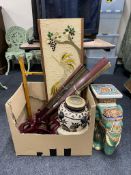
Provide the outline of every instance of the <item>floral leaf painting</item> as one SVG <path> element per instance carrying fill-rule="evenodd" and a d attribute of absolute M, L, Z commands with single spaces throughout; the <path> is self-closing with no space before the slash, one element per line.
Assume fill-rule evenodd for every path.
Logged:
<path fill-rule="evenodd" d="M 57 82 L 52 86 L 51 91 L 51 95 L 54 96 L 57 92 L 60 86 L 60 81 Z"/>
<path fill-rule="evenodd" d="M 68 54 L 68 53 L 66 53 L 62 55 L 62 57 L 60 63 L 63 64 L 68 67 L 69 69 L 71 68 L 72 69 L 74 70 L 75 67 L 75 59 L 72 57 L 72 54 Z M 63 66 L 64 67 L 64 66 Z M 70 67 L 70 68 L 69 67 Z"/>
<path fill-rule="evenodd" d="M 64 54 L 63 54 L 61 59 L 63 60 L 73 55 L 71 54 L 66 53 Z"/>
<path fill-rule="evenodd" d="M 65 35 L 68 35 L 68 37 L 67 41 L 63 41 L 66 42 L 67 42 L 69 45 L 71 41 L 74 42 L 72 41 L 75 35 L 75 31 L 74 27 L 72 27 L 68 25 L 65 29 L 63 33 L 61 34 L 60 35 L 57 31 L 56 33 L 48 32 L 47 36 L 48 38 L 47 37 L 47 42 L 52 49 L 52 51 L 55 51 L 56 47 L 56 46 L 58 43 L 61 44 L 59 43 L 63 44 L 61 43 L 65 44 L 59 40 Z"/>
<path fill-rule="evenodd" d="M 40 19 L 39 22 L 39 27 L 41 39 L 40 40 L 42 55 L 42 65 L 45 72 L 45 76 L 46 76 L 45 80 L 46 92 L 47 101 L 49 101 L 58 91 L 66 81 L 71 74 L 82 64 L 83 64 L 83 53 L 82 55 L 83 47 L 83 43 L 82 45 L 83 37 L 83 20 L 79 18 L 63 18 L 59 19 Z"/>
<path fill-rule="evenodd" d="M 67 34 L 71 36 L 72 40 L 75 34 L 75 30 L 74 27 L 72 27 L 68 25 L 64 32 L 63 33 L 63 34 Z"/>
<path fill-rule="evenodd" d="M 74 71 L 75 67 L 75 59 L 73 58 L 71 53 L 64 53 L 61 57 L 59 62 L 54 56 L 53 59 L 55 59 L 56 62 L 61 66 L 64 71 L 64 72 L 61 79 L 54 84 L 51 89 L 51 94 L 52 96 L 56 94 L 58 90 L 65 80 L 66 79 L 67 79 L 69 74 Z"/>

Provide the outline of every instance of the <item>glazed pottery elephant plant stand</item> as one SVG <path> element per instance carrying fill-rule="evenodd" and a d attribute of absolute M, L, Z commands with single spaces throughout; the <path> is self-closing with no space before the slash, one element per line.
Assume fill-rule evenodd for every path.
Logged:
<path fill-rule="evenodd" d="M 123 111 L 121 106 L 115 103 L 117 98 L 122 98 L 122 94 L 112 85 L 106 84 L 105 85 L 101 84 L 93 84 L 95 85 L 91 85 L 92 90 L 94 93 L 98 102 L 97 105 L 96 115 L 96 119 L 94 135 L 94 141 L 93 145 L 94 149 L 99 150 L 103 150 L 105 154 L 110 155 L 112 155 L 116 148 L 120 142 L 123 123 Z"/>
<path fill-rule="evenodd" d="M 93 145 L 96 150 L 104 150 L 105 154 L 110 155 L 113 153 L 119 143 L 121 138 L 121 134 L 123 123 L 122 121 L 123 117 L 123 113 L 122 109 L 120 105 L 115 105 L 115 103 L 112 107 L 110 104 L 103 105 L 98 103 L 97 108 L 96 121 L 94 137 L 94 145 Z"/>

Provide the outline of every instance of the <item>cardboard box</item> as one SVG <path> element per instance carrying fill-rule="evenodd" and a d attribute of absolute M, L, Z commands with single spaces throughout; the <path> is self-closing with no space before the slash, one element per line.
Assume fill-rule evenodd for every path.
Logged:
<path fill-rule="evenodd" d="M 16 155 L 37 155 L 42 156 L 40 155 L 47 156 L 67 156 L 88 155 L 92 155 L 93 133 L 94 133 L 95 113 L 95 106 L 96 106 L 92 95 L 90 90 L 88 88 L 87 91 L 87 97 L 89 106 L 90 122 L 88 132 L 87 130 L 84 134 L 78 135 L 73 135 L 65 136 L 59 135 L 55 135 L 27 134 L 21 134 L 17 128 L 21 122 L 22 123 L 26 118 L 26 106 L 25 108 L 26 103 L 22 83 L 20 86 L 11 98 L 7 101 L 5 105 L 9 124 L 15 149 Z M 42 82 L 29 82 L 28 84 L 29 88 L 32 111 L 34 113 L 43 106 L 45 99 L 45 91 L 44 86 Z"/>

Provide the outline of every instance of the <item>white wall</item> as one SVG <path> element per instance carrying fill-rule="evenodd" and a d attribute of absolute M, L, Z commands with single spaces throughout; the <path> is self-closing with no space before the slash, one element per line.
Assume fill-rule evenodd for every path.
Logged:
<path fill-rule="evenodd" d="M 125 4 L 123 14 L 121 20 L 120 26 L 118 32 L 120 35 L 118 45 L 117 50 L 119 53 L 120 46 L 125 32 L 128 21 L 131 11 L 131 0 L 125 0 Z"/>
<path fill-rule="evenodd" d="M 32 13 L 31 4 L 31 0 L 0 0 L 0 7 L 1 5 L 3 9 L 2 10 L 3 15 L 4 19 L 5 26 L 6 30 L 11 26 L 16 25 L 16 26 L 20 26 L 26 29 L 27 29 L 33 26 Z"/>

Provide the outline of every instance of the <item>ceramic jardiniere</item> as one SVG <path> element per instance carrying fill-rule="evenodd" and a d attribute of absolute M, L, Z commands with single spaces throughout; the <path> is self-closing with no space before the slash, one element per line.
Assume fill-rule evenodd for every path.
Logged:
<path fill-rule="evenodd" d="M 58 113 L 59 119 L 62 129 L 63 129 L 70 132 L 76 132 L 81 130 L 87 126 L 88 124 L 88 110 L 84 99 L 79 96 L 75 95 L 73 95 L 68 97 L 67 97 L 65 101 L 60 105 Z"/>

